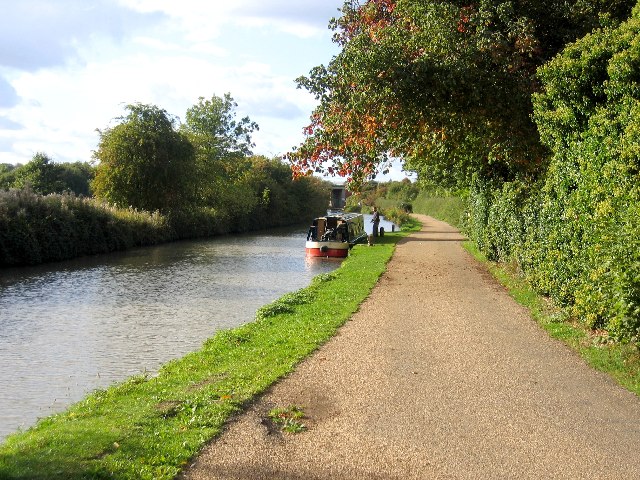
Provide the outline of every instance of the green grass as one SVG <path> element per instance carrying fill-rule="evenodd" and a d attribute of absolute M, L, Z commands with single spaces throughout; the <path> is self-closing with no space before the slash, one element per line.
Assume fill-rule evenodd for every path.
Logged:
<path fill-rule="evenodd" d="M 202 349 L 165 365 L 154 377 L 137 376 L 105 390 L 97 391 L 64 412 L 44 419 L 31 429 L 10 436 L 0 447 L 0 479 L 83 479 L 87 478 L 144 479 L 172 479 L 207 442 L 220 433 L 225 421 L 233 414 L 245 408 L 256 396 L 293 369 L 303 359 L 334 335 L 338 328 L 346 322 L 368 295 L 386 266 L 398 240 L 411 229 L 407 228 L 403 232 L 385 234 L 372 248 L 361 244 L 353 248 L 350 255 L 336 271 L 316 277 L 310 286 L 260 309 L 254 322 L 232 330 L 220 332 L 206 342 Z"/>
<path fill-rule="evenodd" d="M 269 417 L 273 423 L 279 427 L 281 431 L 288 433 L 299 433 L 307 429 L 302 420 L 305 417 L 304 412 L 301 407 L 295 405 L 291 405 L 285 408 L 274 408 L 269 413 Z"/>
<path fill-rule="evenodd" d="M 428 215 L 445 222 L 457 228 L 461 228 L 463 221 L 463 217 L 465 210 L 465 201 L 459 197 L 453 196 L 432 196 L 427 193 L 421 193 L 412 203 L 414 212 Z"/>
<path fill-rule="evenodd" d="M 516 301 L 530 310 L 532 318 L 554 338 L 562 341 L 575 351 L 590 365 L 595 369 L 606 373 L 613 377 L 621 386 L 640 396 L 640 353 L 637 346 L 607 341 L 607 337 L 600 332 L 591 330 L 585 326 L 574 321 L 562 310 L 555 306 L 547 299 L 538 295 L 520 275 L 510 265 L 491 262 L 479 251 L 474 242 L 465 242 L 464 246 L 476 259 L 485 264 L 493 275 L 509 292 Z"/>

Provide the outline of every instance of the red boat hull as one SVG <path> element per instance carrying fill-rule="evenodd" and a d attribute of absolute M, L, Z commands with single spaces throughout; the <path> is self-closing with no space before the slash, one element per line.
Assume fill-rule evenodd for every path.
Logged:
<path fill-rule="evenodd" d="M 306 245 L 306 255 L 313 257 L 325 257 L 344 258 L 348 256 L 349 246 L 347 242 L 318 242 L 308 241 Z"/>

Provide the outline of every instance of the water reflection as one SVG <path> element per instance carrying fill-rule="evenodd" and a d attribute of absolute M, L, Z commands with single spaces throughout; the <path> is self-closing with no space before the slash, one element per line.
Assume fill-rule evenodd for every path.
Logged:
<path fill-rule="evenodd" d="M 321 260 L 310 261 L 304 254 L 305 231 L 299 230 L 220 238 L 210 240 L 177 243 L 32 268 L 0 270 L 0 439 L 21 426 L 28 427 L 38 418 L 63 409 L 95 388 L 101 388 L 137 373 L 156 370 L 160 365 L 196 349 L 218 329 L 234 327 L 253 319 L 256 309 L 286 293 L 306 286 L 314 276 L 335 269 L 340 262 Z"/>

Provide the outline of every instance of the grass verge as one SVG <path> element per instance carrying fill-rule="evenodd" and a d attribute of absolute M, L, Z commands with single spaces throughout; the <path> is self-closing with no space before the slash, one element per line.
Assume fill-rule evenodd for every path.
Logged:
<path fill-rule="evenodd" d="M 413 202 L 413 211 L 419 213 L 425 214 L 446 222 L 459 229 L 463 222 L 463 216 L 465 212 L 465 202 L 462 198 L 455 196 L 433 196 L 428 193 L 421 193 Z"/>
<path fill-rule="evenodd" d="M 11 435 L 0 447 L 0 479 L 173 479 L 204 444 L 220 433 L 227 418 L 245 407 L 257 395 L 263 392 L 277 380 L 293 370 L 298 363 L 331 337 L 350 317 L 368 295 L 385 268 L 399 239 L 419 225 L 415 224 L 403 231 L 381 237 L 374 247 L 356 246 L 337 271 L 316 277 L 309 287 L 287 295 L 258 311 L 255 321 L 235 329 L 220 332 L 206 342 L 201 350 L 167 364 L 154 377 L 138 376 L 104 390 L 96 391 L 64 412 L 41 420 L 29 430 Z"/>
<path fill-rule="evenodd" d="M 548 332 L 551 337 L 562 341 L 574 350 L 590 365 L 597 370 L 607 373 L 620 385 L 640 396 L 640 354 L 636 346 L 628 344 L 623 344 L 607 341 L 607 337 L 602 332 L 594 331 L 572 320 L 560 309 L 534 291 L 523 278 L 519 275 L 507 264 L 491 262 L 481 253 L 473 242 L 465 242 L 464 247 L 478 260 L 487 266 L 492 275 L 505 287 L 516 301 L 530 310 L 533 319 Z"/>

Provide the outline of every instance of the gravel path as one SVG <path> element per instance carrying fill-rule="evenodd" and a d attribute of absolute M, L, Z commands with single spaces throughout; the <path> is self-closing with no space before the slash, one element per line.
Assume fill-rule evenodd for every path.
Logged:
<path fill-rule="evenodd" d="M 609 377 L 589 369 L 580 358 L 558 342 L 551 340 L 460 245 L 461 235 L 445 223 L 420 216 L 425 228 L 401 241 L 385 273 L 365 303 L 336 336 L 254 404 L 250 410 L 234 420 L 222 436 L 205 448 L 184 475 L 185 479 L 279 479 L 314 480 L 345 479 L 640 479 L 640 398 L 618 387 Z M 281 434 L 266 419 L 270 408 L 303 405 L 308 430 L 298 434 Z"/>

